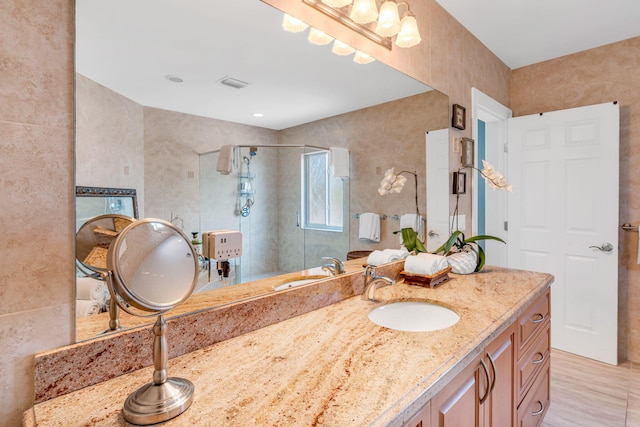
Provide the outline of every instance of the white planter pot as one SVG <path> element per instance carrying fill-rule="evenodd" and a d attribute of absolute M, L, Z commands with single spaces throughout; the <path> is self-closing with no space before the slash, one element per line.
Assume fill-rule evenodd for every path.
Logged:
<path fill-rule="evenodd" d="M 477 258 L 475 252 L 459 252 L 447 256 L 446 258 L 449 265 L 452 269 L 452 272 L 458 274 L 469 274 L 473 273 L 477 265 Z"/>

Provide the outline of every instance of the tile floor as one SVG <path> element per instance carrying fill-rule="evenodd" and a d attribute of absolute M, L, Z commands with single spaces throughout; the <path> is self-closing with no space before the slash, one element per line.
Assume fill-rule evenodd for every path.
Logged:
<path fill-rule="evenodd" d="M 542 424 L 543 427 L 640 427 L 640 363 L 624 362 L 617 366 L 613 366 L 552 349 L 551 362 L 551 405 Z"/>

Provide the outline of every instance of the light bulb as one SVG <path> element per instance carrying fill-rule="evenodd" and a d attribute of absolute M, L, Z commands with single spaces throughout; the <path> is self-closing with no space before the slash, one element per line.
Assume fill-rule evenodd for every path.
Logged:
<path fill-rule="evenodd" d="M 334 38 L 321 31 L 316 29 L 312 27 L 309 32 L 308 41 L 313 44 L 320 45 L 325 45 L 329 43 L 334 40 Z"/>
<path fill-rule="evenodd" d="M 408 14 L 401 20 L 401 28 L 397 36 L 395 44 L 400 47 L 405 48 L 411 47 L 416 45 L 421 42 L 421 38 L 419 33 L 416 18 L 412 15 Z"/>
<path fill-rule="evenodd" d="M 309 25 L 302 21 L 287 14 L 284 14 L 283 22 L 282 24 L 283 28 L 287 31 L 293 32 L 295 33 L 304 31 Z"/>
<path fill-rule="evenodd" d="M 335 39 L 332 49 L 332 52 L 338 55 L 342 56 L 346 56 L 351 54 L 356 51 L 355 50 L 355 49 L 344 43 L 339 40 Z"/>
<path fill-rule="evenodd" d="M 369 55 L 360 51 L 356 51 L 354 57 L 353 61 L 359 64 L 367 64 L 372 62 L 376 60 L 375 59 Z"/>
<path fill-rule="evenodd" d="M 375 32 L 381 36 L 386 37 L 391 37 L 395 35 L 399 32 L 401 25 L 398 10 L 398 6 L 395 0 L 387 0 L 381 6 L 378 20 Z"/>
<path fill-rule="evenodd" d="M 378 12 L 376 2 L 375 0 L 354 0 L 351 12 L 349 17 L 355 22 L 361 24 L 366 24 L 372 22 L 376 20 L 378 16 Z"/>

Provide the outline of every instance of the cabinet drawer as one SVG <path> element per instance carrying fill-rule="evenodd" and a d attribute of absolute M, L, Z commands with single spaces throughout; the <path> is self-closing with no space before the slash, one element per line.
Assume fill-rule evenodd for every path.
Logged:
<path fill-rule="evenodd" d="M 535 427 L 540 426 L 549 406 L 550 400 L 550 375 L 549 368 L 550 364 L 548 360 L 544 364 L 544 370 L 540 374 L 518 408 L 518 427 Z"/>
<path fill-rule="evenodd" d="M 403 426 L 408 427 L 431 427 L 431 411 L 430 413 L 431 402 L 428 402 L 425 406 L 416 413 L 407 423 L 403 424 Z"/>
<path fill-rule="evenodd" d="M 520 399 L 524 394 L 543 367 L 550 356 L 550 330 L 548 322 L 545 329 L 541 335 L 537 336 L 537 340 L 527 350 L 521 357 L 518 363 L 518 388 Z"/>
<path fill-rule="evenodd" d="M 523 349 L 527 346 L 536 334 L 539 331 L 548 324 L 548 320 L 550 316 L 550 294 L 548 289 L 544 294 L 537 299 L 530 307 L 530 308 L 521 315 L 518 320 L 519 348 L 521 355 Z"/>

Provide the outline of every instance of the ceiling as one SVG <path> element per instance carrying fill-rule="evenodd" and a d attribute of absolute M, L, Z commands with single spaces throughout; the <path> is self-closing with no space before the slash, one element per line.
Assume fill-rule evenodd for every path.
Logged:
<path fill-rule="evenodd" d="M 286 32 L 282 28 L 283 13 L 258 0 L 82 0 L 76 2 L 76 71 L 142 105 L 278 130 L 425 92 L 429 87 L 377 61 L 364 65 L 353 63 L 352 56 L 346 57 L 331 54 L 331 46 L 318 46 L 307 43 L 308 30 L 303 33 Z M 250 84 L 244 89 L 236 89 L 221 85 L 218 81 L 228 76 Z M 166 79 L 165 75 L 176 75 L 183 79 L 183 83 L 174 83 Z M 260 118 L 252 117 L 257 112 L 265 114 Z"/>
<path fill-rule="evenodd" d="M 424 92 L 428 87 L 378 62 L 364 65 L 355 64 L 350 57 L 340 57 L 330 52 L 330 46 L 310 45 L 306 39 L 308 32 L 295 34 L 281 30 L 282 13 L 258 0 L 84 0 L 76 2 L 76 71 L 142 105 L 278 130 Z M 436 0 L 504 62 L 512 69 L 640 35 L 640 0 Z M 227 75 L 250 84 L 244 89 L 234 89 L 218 84 Z M 175 75 L 184 80 L 181 84 L 166 80 L 165 75 Z M 265 117 L 255 118 L 252 113 L 263 113 Z"/>
<path fill-rule="evenodd" d="M 508 66 L 513 69 L 634 37 L 640 36 L 640 1 L 635 0 L 443 0 L 435 0 L 442 6 Z"/>

